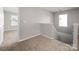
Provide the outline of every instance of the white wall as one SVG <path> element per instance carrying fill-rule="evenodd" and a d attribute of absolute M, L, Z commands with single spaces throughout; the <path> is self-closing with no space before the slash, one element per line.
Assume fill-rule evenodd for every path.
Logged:
<path fill-rule="evenodd" d="M 74 8 L 76 9 L 72 9 L 64 11 L 56 12 L 54 15 L 54 24 L 56 29 L 57 29 L 59 37 L 60 35 L 60 40 L 62 40 L 64 42 L 69 43 L 70 41 L 70 44 L 73 43 L 73 25 L 74 23 L 78 23 L 79 25 L 79 8 Z M 61 27 L 57 24 L 59 24 L 59 17 L 57 17 L 61 14 L 68 14 L 68 27 Z"/>
<path fill-rule="evenodd" d="M 4 17 L 3 8 L 0 7 L 0 25 L 3 26 L 4 24 Z"/>
<path fill-rule="evenodd" d="M 49 16 L 48 14 L 49 19 L 47 20 L 50 20 L 50 23 L 44 23 L 40 24 L 40 32 L 43 34 L 41 35 L 45 35 L 49 37 L 54 39 L 58 39 L 57 34 L 57 32 L 54 26 L 53 19 L 54 21 L 53 13 L 49 12 Z"/>
<path fill-rule="evenodd" d="M 40 28 L 39 24 L 36 23 L 36 20 L 39 20 L 40 16 L 38 10 L 34 10 L 37 8 L 19 8 L 20 16 L 20 39 L 25 39 L 23 38 L 29 37 L 35 35 L 40 34 Z"/>
<path fill-rule="evenodd" d="M 60 32 L 67 33 L 72 35 L 73 31 L 73 25 L 74 23 L 78 23 L 79 25 L 79 8 L 74 8 L 76 9 L 72 9 L 64 11 L 56 12 L 54 15 L 55 20 L 54 21 L 55 26 L 58 32 Z M 67 17 L 68 21 L 68 26 L 66 27 L 60 27 L 59 24 L 59 15 L 61 14 L 68 14 L 68 19 Z"/>
<path fill-rule="evenodd" d="M 20 39 L 21 39 L 35 35 L 42 33 L 48 35 L 53 37 L 53 34 L 56 34 L 54 33 L 55 29 L 51 29 L 55 27 L 52 25 L 48 25 L 48 24 L 52 23 L 53 17 L 52 13 L 51 13 L 40 8 L 36 8 L 32 7 L 34 8 L 30 7 L 32 8 L 28 7 L 24 7 L 26 8 L 20 8 Z M 43 23 L 44 24 L 41 24 L 39 23 Z M 45 24 L 47 25 L 42 25 Z M 43 28 L 43 26 L 44 26 L 44 27 Z M 50 30 L 51 30 L 51 31 L 50 32 Z M 44 32 L 45 33 L 43 33 L 43 32 Z"/>
<path fill-rule="evenodd" d="M 5 30 L 4 28 L 5 31 L 13 30 L 17 30 L 17 26 L 11 26 L 11 16 L 13 15 L 17 15 L 17 14 L 12 12 L 6 11 L 4 11 L 4 26 Z"/>
<path fill-rule="evenodd" d="M 40 24 L 40 27 L 42 35 L 44 35 L 54 39 L 58 39 L 57 34 L 57 32 L 53 24 Z"/>
<path fill-rule="evenodd" d="M 4 17 L 3 8 L 0 8 L 0 46 L 2 44 L 4 35 L 3 33 L 4 31 Z"/>

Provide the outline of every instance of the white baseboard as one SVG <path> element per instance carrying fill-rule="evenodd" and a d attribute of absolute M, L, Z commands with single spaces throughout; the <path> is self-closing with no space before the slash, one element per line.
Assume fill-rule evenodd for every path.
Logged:
<path fill-rule="evenodd" d="M 19 42 L 27 40 L 40 35 L 42 34 L 38 34 L 36 35 L 32 35 L 34 36 L 27 37 L 16 42 Z"/>
<path fill-rule="evenodd" d="M 52 38 L 44 34 L 41 33 L 39 34 L 28 37 L 25 38 L 18 41 L 16 42 L 19 42 L 27 40 L 37 36 L 41 35 L 47 38 L 51 39 L 55 39 L 56 38 Z"/>
<path fill-rule="evenodd" d="M 52 38 L 44 34 L 41 34 L 41 35 L 50 39 L 54 39 L 56 38 Z"/>
<path fill-rule="evenodd" d="M 13 29 L 9 30 L 4 30 L 5 32 L 12 31 L 17 31 L 17 29 Z"/>

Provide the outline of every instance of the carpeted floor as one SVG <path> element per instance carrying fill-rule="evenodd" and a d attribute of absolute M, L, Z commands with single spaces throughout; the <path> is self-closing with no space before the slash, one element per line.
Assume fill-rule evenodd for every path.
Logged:
<path fill-rule="evenodd" d="M 4 34 L 4 40 L 2 44 L 2 46 L 6 47 L 11 45 L 15 42 L 17 41 L 18 36 L 17 35 L 17 31 L 15 30 L 11 30 L 13 31 L 5 31 Z"/>
<path fill-rule="evenodd" d="M 40 35 L 39 36 L 32 38 L 28 40 L 23 41 L 15 44 L 8 49 L 10 51 L 73 51 L 73 48 L 69 45 L 66 44 L 54 39 L 49 39 Z"/>

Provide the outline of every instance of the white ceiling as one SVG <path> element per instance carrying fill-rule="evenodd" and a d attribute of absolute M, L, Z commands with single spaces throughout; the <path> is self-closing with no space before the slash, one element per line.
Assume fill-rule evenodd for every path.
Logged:
<path fill-rule="evenodd" d="M 40 7 L 42 8 L 49 11 L 54 12 L 63 11 L 64 10 L 68 10 L 73 8 L 75 7 Z M 15 13 L 18 13 L 19 11 L 17 7 L 4 7 L 4 10 L 7 11 Z"/>
<path fill-rule="evenodd" d="M 4 10 L 7 11 L 15 13 L 18 13 L 19 11 L 17 7 L 4 7 Z"/>
<path fill-rule="evenodd" d="M 44 9 L 52 12 L 56 12 L 66 10 L 68 10 L 76 7 L 41 7 Z"/>

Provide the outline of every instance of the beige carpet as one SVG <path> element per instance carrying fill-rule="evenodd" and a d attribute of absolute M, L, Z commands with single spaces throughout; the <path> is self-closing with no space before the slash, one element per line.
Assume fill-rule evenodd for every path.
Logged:
<path fill-rule="evenodd" d="M 7 50 L 11 51 L 73 51 L 73 48 L 70 46 L 57 40 L 53 39 L 49 39 L 40 35 L 40 36 L 35 37 L 28 40 L 26 40 L 22 42 L 17 43 L 12 46 Z"/>
<path fill-rule="evenodd" d="M 4 40 L 2 44 L 3 47 L 6 47 L 11 45 L 17 41 L 18 36 L 17 35 L 17 31 L 15 30 L 11 30 L 13 31 L 5 31 L 4 34 Z"/>

